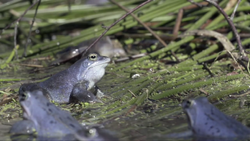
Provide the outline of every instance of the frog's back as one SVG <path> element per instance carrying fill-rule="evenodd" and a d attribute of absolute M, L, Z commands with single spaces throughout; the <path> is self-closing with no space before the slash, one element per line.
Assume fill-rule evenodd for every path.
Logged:
<path fill-rule="evenodd" d="M 34 103 L 36 103 L 36 105 L 33 104 L 30 108 L 30 110 L 33 116 L 32 117 L 33 122 L 35 123 L 38 131 L 38 136 L 48 137 L 52 136 L 57 137 L 74 134 L 76 132 L 83 129 L 83 125 L 79 124 L 77 120 L 72 117 L 70 113 L 64 110 L 62 110 L 58 107 L 48 101 L 44 96 L 40 96 L 39 99 L 33 99 Z"/>
<path fill-rule="evenodd" d="M 44 89 L 47 90 L 48 93 L 52 95 L 49 96 L 51 97 L 53 101 L 61 103 L 65 103 L 69 101 L 69 96 L 72 91 L 72 90 L 74 86 L 77 81 L 75 77 L 71 74 L 70 73 L 67 69 L 52 76 L 48 79 L 42 82 L 38 83 L 39 86 Z"/>
<path fill-rule="evenodd" d="M 246 137 L 250 135 L 250 129 L 243 125 L 239 122 L 231 117 L 226 115 L 223 113 L 218 109 L 203 98 L 204 99 L 196 99 L 195 101 L 197 105 L 195 106 L 200 106 L 196 114 L 200 116 L 196 119 L 193 130 L 194 130 L 196 135 L 199 136 L 213 136 L 230 138 L 231 137 L 237 137 L 235 138 L 242 137 Z"/>

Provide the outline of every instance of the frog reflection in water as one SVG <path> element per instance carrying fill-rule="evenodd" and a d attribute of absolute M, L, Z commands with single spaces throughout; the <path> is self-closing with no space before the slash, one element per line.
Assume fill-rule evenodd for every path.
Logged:
<path fill-rule="evenodd" d="M 39 87 L 35 84 L 30 84 L 28 91 L 24 90 L 19 93 L 19 98 L 20 104 L 23 109 L 23 114 L 24 120 L 16 123 L 11 127 L 10 132 L 12 135 L 19 134 L 26 134 L 31 133 L 35 130 L 37 132 L 37 136 L 38 140 L 85 140 L 89 141 L 96 140 L 100 141 L 111 140 L 117 140 L 110 135 L 103 129 L 95 127 L 89 128 L 87 126 L 83 126 L 79 124 L 77 120 L 73 118 L 69 112 L 62 110 L 51 103 L 49 101 L 46 97 L 45 91 Z"/>
<path fill-rule="evenodd" d="M 203 138 L 200 140 L 203 140 L 208 139 L 208 140 L 219 138 L 218 140 L 232 140 L 242 138 L 249 138 L 250 133 L 250 129 L 243 125 L 239 122 L 232 118 L 224 114 L 220 111 L 208 101 L 206 97 L 200 97 L 193 100 L 187 100 L 183 101 L 182 105 L 183 109 L 187 116 L 189 120 L 189 123 L 193 132 L 194 136 L 198 139 Z"/>
<path fill-rule="evenodd" d="M 38 83 L 38 87 L 39 86 L 47 91 L 49 95 L 50 100 L 52 100 L 58 103 L 67 103 L 71 101 L 69 100 L 75 99 L 86 102 L 93 101 L 98 101 L 96 97 L 89 91 L 91 88 L 95 87 L 100 97 L 101 97 L 102 93 L 95 85 L 103 76 L 105 72 L 105 68 L 108 64 L 110 62 L 110 58 L 102 56 L 101 56 L 95 53 L 92 53 L 88 55 L 88 56 L 81 59 L 76 62 L 71 66 L 69 68 L 54 75 L 52 77 L 45 81 Z M 21 86 L 20 90 L 25 87 L 28 87 L 26 86 Z"/>

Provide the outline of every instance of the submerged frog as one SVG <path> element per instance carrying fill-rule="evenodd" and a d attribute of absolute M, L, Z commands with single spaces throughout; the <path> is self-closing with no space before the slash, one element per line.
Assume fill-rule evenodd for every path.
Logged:
<path fill-rule="evenodd" d="M 12 135 L 19 134 L 32 134 L 37 131 L 37 136 L 38 140 L 85 140 L 89 141 L 94 140 L 111 140 L 116 139 L 110 135 L 106 133 L 104 129 L 98 128 L 90 128 L 86 126 L 79 124 L 77 120 L 73 118 L 69 112 L 62 110 L 58 107 L 57 107 L 52 103 L 45 97 L 46 95 L 44 90 L 35 84 L 31 84 L 28 91 L 24 90 L 19 94 L 19 98 L 20 104 L 23 109 L 23 118 L 25 119 L 16 123 L 11 127 L 10 132 Z"/>
<path fill-rule="evenodd" d="M 101 38 L 98 42 L 87 51 L 87 54 L 92 53 L 97 53 L 101 55 L 102 56 L 106 56 L 110 58 L 117 57 L 126 56 L 126 53 L 121 44 L 116 40 L 111 40 L 109 36 L 108 36 Z M 71 61 L 73 62 L 78 59 L 79 59 L 80 55 L 97 39 L 95 38 L 90 40 L 84 41 L 80 43 L 76 46 L 71 46 L 62 51 L 58 52 L 56 56 L 57 59 L 50 64 L 52 65 L 57 65 L 67 61 L 73 60 Z M 86 55 L 82 56 L 83 57 Z"/>
<path fill-rule="evenodd" d="M 182 105 L 183 109 L 187 116 L 189 120 L 189 123 L 195 137 L 204 140 L 206 139 L 211 140 L 211 138 L 221 140 L 232 140 L 242 138 L 249 138 L 250 133 L 250 129 L 243 125 L 239 122 L 223 113 L 210 103 L 209 102 L 206 97 L 200 97 L 193 100 L 187 100 L 183 101 Z"/>
<path fill-rule="evenodd" d="M 102 95 L 102 93 L 95 84 L 102 78 L 105 73 L 105 68 L 108 64 L 110 62 L 110 58 L 103 56 L 101 56 L 95 53 L 92 53 L 87 56 L 79 60 L 67 69 L 60 72 L 52 76 L 52 77 L 45 81 L 36 84 L 47 91 L 49 95 L 49 99 L 54 101 L 58 103 L 66 103 L 70 102 L 71 99 L 77 99 L 77 100 L 86 102 L 93 101 L 98 101 L 94 95 L 89 91 L 91 88 L 95 87 L 98 93 L 98 94 Z M 24 88 L 23 86 L 19 89 Z"/>

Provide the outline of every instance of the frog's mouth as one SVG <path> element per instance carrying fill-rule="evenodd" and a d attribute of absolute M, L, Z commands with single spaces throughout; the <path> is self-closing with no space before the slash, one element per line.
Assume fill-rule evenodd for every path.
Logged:
<path fill-rule="evenodd" d="M 99 66 L 106 65 L 108 65 L 109 60 L 107 63 L 106 61 L 104 62 L 99 63 L 99 62 L 95 64 L 92 64 L 89 68 L 89 69 L 92 68 Z"/>
<path fill-rule="evenodd" d="M 90 67 L 90 68 L 94 68 L 93 67 L 106 64 L 107 65 L 111 60 L 111 59 L 107 57 L 103 58 L 106 59 L 96 63 L 93 63 Z"/>
<path fill-rule="evenodd" d="M 106 59 L 100 62 L 93 63 L 92 65 L 87 68 L 87 70 L 89 70 L 95 67 L 99 67 L 103 65 L 102 69 L 103 68 L 104 69 L 108 64 L 111 60 L 111 59 L 107 57 L 108 58 L 104 58 Z M 86 70 L 85 72 L 87 72 Z M 105 65 L 105 66 L 104 67 L 104 65 Z"/>

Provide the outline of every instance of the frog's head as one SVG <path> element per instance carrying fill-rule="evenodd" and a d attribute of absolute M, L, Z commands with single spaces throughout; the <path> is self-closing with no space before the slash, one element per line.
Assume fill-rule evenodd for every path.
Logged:
<path fill-rule="evenodd" d="M 39 90 L 47 99 L 51 100 L 51 98 L 49 94 L 48 95 L 47 91 L 40 87 L 35 83 L 25 83 L 27 84 L 22 84 L 19 89 L 19 101 L 22 101 L 25 96 L 23 95 L 26 94 L 29 92 L 31 92 L 29 93 L 37 91 Z"/>
<path fill-rule="evenodd" d="M 91 53 L 89 54 L 85 57 L 80 60 L 84 60 L 82 64 L 82 68 L 87 69 L 95 68 L 96 69 L 101 68 L 101 69 L 105 68 L 110 61 L 110 58 L 106 57 L 107 56 L 102 56 L 97 53 Z"/>
<path fill-rule="evenodd" d="M 31 119 L 32 115 L 31 111 L 32 107 L 33 105 L 34 107 L 34 103 L 33 99 L 32 101 L 33 97 L 30 91 L 26 91 L 22 93 L 19 95 L 19 100 L 21 107 L 22 105 L 23 111 L 23 115 L 25 119 Z"/>
<path fill-rule="evenodd" d="M 211 109 L 211 105 L 208 101 L 206 97 L 200 97 L 198 98 L 189 100 L 185 100 L 182 102 L 182 106 L 183 110 L 186 114 L 189 121 L 189 124 L 191 127 L 193 129 L 199 126 L 200 126 L 201 123 L 204 123 L 204 114 Z"/>
<path fill-rule="evenodd" d="M 44 117 L 42 116 L 47 114 L 44 112 L 44 108 L 46 108 L 46 104 L 50 101 L 46 98 L 45 92 L 44 90 L 35 84 L 25 84 L 21 86 L 19 92 L 19 101 L 21 106 L 23 110 L 23 116 L 25 119 L 33 121 L 35 124 L 39 124 L 36 121 L 40 120 L 38 119 Z"/>
<path fill-rule="evenodd" d="M 81 65 L 80 70 L 78 70 L 78 77 L 77 75 L 78 80 L 84 81 L 88 81 L 90 86 L 89 87 L 91 88 L 97 82 L 102 78 L 105 72 L 105 68 L 108 64 L 110 62 L 110 58 L 103 56 L 98 55 L 100 54 L 94 53 L 90 53 L 85 57 L 78 61 L 82 64 Z M 76 63 L 75 65 L 77 65 Z M 74 69 L 73 67 L 72 69 Z"/>

